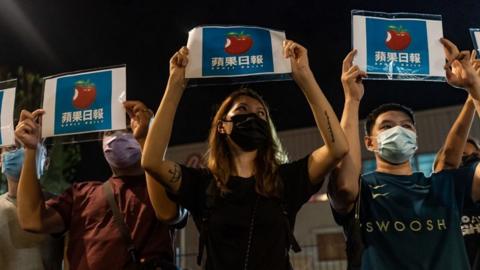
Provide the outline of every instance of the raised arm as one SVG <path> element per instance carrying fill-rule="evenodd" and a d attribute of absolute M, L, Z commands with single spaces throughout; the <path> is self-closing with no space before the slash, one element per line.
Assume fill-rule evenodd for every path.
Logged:
<path fill-rule="evenodd" d="M 39 142 L 40 134 L 40 125 L 38 119 L 45 112 L 39 109 L 31 113 L 25 110 L 22 110 L 19 121 L 15 131 L 16 138 L 23 146 L 25 150 L 25 156 L 17 192 L 17 212 L 20 225 L 24 230 L 40 233 L 58 233 L 63 232 L 65 228 L 63 220 L 58 212 L 52 208 L 46 206 L 39 182 L 37 178 L 36 167 L 36 156 L 37 146 Z"/>
<path fill-rule="evenodd" d="M 467 51 L 459 51 L 455 44 L 446 39 L 440 39 L 444 47 L 447 63 L 445 66 L 447 82 L 454 87 L 465 89 L 477 104 L 480 100 L 480 76 L 476 71 L 474 66 L 478 66 L 478 62 L 470 60 L 472 55 Z M 475 202 L 480 200 L 480 166 L 476 166 L 474 177 L 472 184 L 472 198 Z M 478 106 L 477 109 L 480 109 Z"/>
<path fill-rule="evenodd" d="M 147 187 L 151 203 L 158 219 L 165 222 L 170 222 L 178 217 L 178 205 L 170 200 L 167 195 L 165 189 L 150 173 L 146 172 L 145 174 L 147 183 Z M 143 152 L 146 137 L 148 132 L 150 120 L 153 114 L 141 101 L 127 101 L 123 104 L 130 119 L 130 124 L 135 138 L 139 143 Z"/>
<path fill-rule="evenodd" d="M 458 168 L 461 162 L 461 158 L 463 153 L 463 149 L 465 148 L 466 140 L 468 137 L 475 113 L 475 108 L 474 103 L 471 97 L 469 96 L 466 101 L 460 113 L 450 129 L 443 146 L 440 151 L 437 155 L 434 170 L 434 172 L 438 172 L 442 170 L 447 169 Z"/>
<path fill-rule="evenodd" d="M 308 168 L 310 181 L 314 184 L 322 183 L 325 177 L 348 152 L 348 144 L 334 111 L 322 91 L 309 67 L 307 51 L 304 47 L 292 41 L 288 40 L 284 42 L 284 50 L 285 56 L 291 59 L 293 78 L 304 94 L 309 104 L 314 116 L 316 123 L 325 145 L 314 151 L 311 155 L 308 162 Z"/>
<path fill-rule="evenodd" d="M 473 122 L 473 118 L 475 114 L 475 105 L 471 96 L 469 95 L 459 115 L 452 126 L 448 134 L 444 144 L 437 156 L 434 171 L 437 172 L 446 169 L 458 168 L 460 164 L 465 144 Z M 479 60 L 475 60 L 477 51 L 473 50 L 470 57 L 470 62 L 477 74 L 480 74 L 480 65 Z"/>
<path fill-rule="evenodd" d="M 345 102 L 341 122 L 341 126 L 347 137 L 350 148 L 351 149 L 334 171 L 330 180 L 328 187 L 328 193 L 332 207 L 338 212 L 344 214 L 349 212 L 352 208 L 358 195 L 358 190 L 359 178 L 361 171 L 361 153 L 359 133 L 359 105 L 364 93 L 364 87 L 361 78 L 366 77 L 366 73 L 357 66 L 353 66 L 352 62 L 357 50 L 352 50 L 345 58 L 343 62 L 341 79 L 345 97 Z"/>
<path fill-rule="evenodd" d="M 186 86 L 185 72 L 185 68 L 188 62 L 188 48 L 182 47 L 170 60 L 170 76 L 161 102 L 147 136 L 142 157 L 142 165 L 147 172 L 162 184 L 166 188 L 175 194 L 178 190 L 182 179 L 180 166 L 174 162 L 165 160 L 165 155 L 171 134 L 176 110 Z M 153 194 L 157 192 L 158 185 L 147 178 L 147 186 L 149 190 L 149 194 Z"/>

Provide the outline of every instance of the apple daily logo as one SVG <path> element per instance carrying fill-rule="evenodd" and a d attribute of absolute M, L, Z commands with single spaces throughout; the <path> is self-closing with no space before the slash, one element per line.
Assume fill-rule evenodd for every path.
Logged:
<path fill-rule="evenodd" d="M 395 26 L 391 24 L 388 28 L 387 32 L 387 37 L 385 41 L 386 46 L 392 50 L 399 51 L 406 49 L 410 44 L 412 40 L 408 30 L 404 29 L 400 24 L 400 27 Z"/>
<path fill-rule="evenodd" d="M 75 83 L 74 92 L 74 94 L 72 100 L 72 105 L 77 109 L 86 109 L 90 107 L 95 100 L 96 96 L 96 87 L 94 83 L 90 82 L 90 80 L 82 81 L 84 80 L 80 80 Z"/>
<path fill-rule="evenodd" d="M 86 80 L 80 80 L 75 82 L 72 100 L 72 104 L 75 109 L 78 109 L 78 111 L 65 112 L 62 113 L 62 127 L 70 126 L 75 125 L 80 125 L 81 123 L 88 124 L 98 123 L 102 123 L 104 118 L 103 108 L 93 109 L 95 110 L 88 109 L 94 103 L 96 99 L 97 93 L 96 85 L 88 79 Z"/>
<path fill-rule="evenodd" d="M 429 68 L 428 45 L 426 25 L 425 21 L 419 20 L 411 20 L 407 19 L 395 21 L 378 18 L 366 18 L 367 40 L 367 72 L 392 73 L 413 73 L 428 74 Z"/>
<path fill-rule="evenodd" d="M 232 56 L 222 57 L 212 57 L 212 69 L 235 69 L 237 66 L 241 68 L 262 67 L 263 65 L 263 55 L 253 55 L 249 56 L 247 55 L 239 56 L 239 55 L 248 53 L 249 50 L 253 47 L 254 41 L 251 35 L 244 33 L 244 30 L 239 33 L 235 32 L 230 32 L 226 34 L 224 50 L 227 54 Z"/>
<path fill-rule="evenodd" d="M 412 42 L 412 38 L 409 32 L 401 26 L 389 25 L 386 32 L 385 46 L 392 51 L 375 51 L 375 65 L 384 65 L 390 63 L 398 63 L 402 66 L 420 67 L 421 63 L 421 53 L 417 53 L 397 52 L 406 50 Z"/>
<path fill-rule="evenodd" d="M 111 100 L 112 78 L 111 71 L 100 71 L 98 72 L 62 77 L 57 80 L 55 107 L 55 134 L 60 134 L 78 132 L 95 129 L 103 130 L 111 127 Z"/>
<path fill-rule="evenodd" d="M 204 76 L 213 75 L 225 75 L 252 74 L 262 72 L 273 72 L 273 59 L 270 33 L 267 29 L 239 27 L 225 28 L 217 27 L 203 28 L 203 47 L 202 51 L 203 61 L 203 67 L 202 72 Z"/>
<path fill-rule="evenodd" d="M 239 33 L 239 34 L 235 32 L 231 32 L 227 34 L 225 45 L 225 52 L 231 55 L 237 55 L 242 54 L 247 52 L 252 48 L 253 44 L 253 40 L 251 36 L 247 34 L 246 33 L 245 35 L 243 31 Z"/>

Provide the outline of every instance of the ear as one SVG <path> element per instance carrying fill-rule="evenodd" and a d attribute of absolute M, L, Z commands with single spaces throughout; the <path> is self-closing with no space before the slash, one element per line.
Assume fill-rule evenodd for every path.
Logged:
<path fill-rule="evenodd" d="M 366 147 L 368 151 L 372 151 L 372 152 L 374 151 L 373 140 L 371 137 L 366 135 L 364 138 L 364 142 Z"/>

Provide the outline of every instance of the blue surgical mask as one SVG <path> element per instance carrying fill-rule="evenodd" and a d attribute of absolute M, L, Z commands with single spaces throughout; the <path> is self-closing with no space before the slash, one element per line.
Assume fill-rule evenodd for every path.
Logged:
<path fill-rule="evenodd" d="M 2 170 L 1 168 L 2 173 L 9 176 L 14 178 L 10 180 L 17 181 L 18 181 L 20 176 L 21 171 L 24 159 L 24 151 L 23 147 L 18 149 L 6 152 L 3 152 L 1 156 L 2 162 Z"/>
<path fill-rule="evenodd" d="M 408 129 L 404 128 L 400 126 L 396 126 L 382 132 L 377 135 L 377 141 L 378 147 L 376 151 L 381 157 L 381 158 L 393 164 L 400 164 L 410 160 L 413 156 L 418 148 L 416 138 L 417 138 L 416 133 Z"/>
<path fill-rule="evenodd" d="M 107 161 L 112 167 L 117 168 L 127 168 L 139 162 L 141 158 L 141 148 L 138 142 L 131 133 L 121 132 L 116 132 L 110 136 L 105 136 L 103 140 L 103 149 L 104 155 Z"/>

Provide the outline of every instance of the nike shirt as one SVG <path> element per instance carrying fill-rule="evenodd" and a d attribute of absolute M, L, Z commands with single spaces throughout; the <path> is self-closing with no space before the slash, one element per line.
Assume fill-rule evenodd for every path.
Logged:
<path fill-rule="evenodd" d="M 368 173 L 362 176 L 361 205 L 360 219 L 365 247 L 362 258 L 362 269 L 375 270 L 433 269 L 437 270 L 470 269 L 460 227 L 462 209 L 465 196 L 471 196 L 471 187 L 476 164 L 466 168 L 451 170 L 445 170 L 427 177 L 422 173 L 418 172 L 407 176 L 402 176 L 376 172 Z M 348 217 L 334 213 L 336 219 L 339 224 L 343 225 Z"/>

